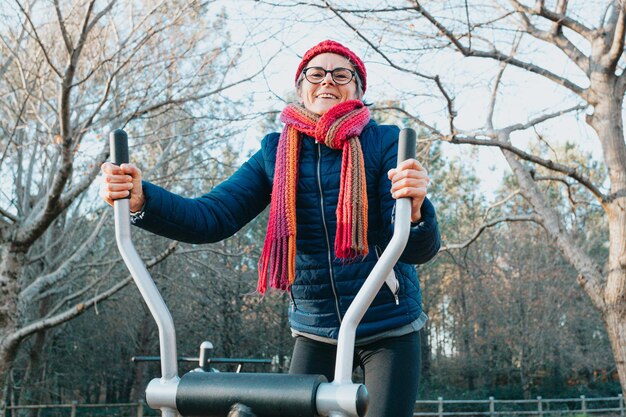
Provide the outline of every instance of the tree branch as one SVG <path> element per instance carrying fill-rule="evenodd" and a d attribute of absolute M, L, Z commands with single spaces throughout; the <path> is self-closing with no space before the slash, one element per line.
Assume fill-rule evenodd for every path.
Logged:
<path fill-rule="evenodd" d="M 396 64 L 388 57 L 375 45 L 354 26 L 345 19 L 338 10 L 331 6 L 327 0 L 324 0 L 326 7 L 330 10 L 374 50 L 393 68 L 403 72 L 409 73 L 434 82 L 444 98 L 448 109 L 449 127 L 451 133 L 455 132 L 454 123 L 454 119 L 457 113 L 454 109 L 453 101 L 451 97 L 444 87 L 439 76 L 437 75 L 433 76 L 424 74 L 419 72 L 402 67 Z"/>
<path fill-rule="evenodd" d="M 475 241 L 487 229 L 503 222 L 518 222 L 529 221 L 541 224 L 542 222 L 540 217 L 535 215 L 531 215 L 527 216 L 505 216 L 486 222 L 479 226 L 469 238 L 463 242 L 455 244 L 443 245 L 438 252 L 443 252 L 467 247 Z"/>
<path fill-rule="evenodd" d="M 19 329 L 6 337 L 3 341 L 3 345 L 10 346 L 17 343 L 32 334 L 36 332 L 54 327 L 71 319 L 83 313 L 97 304 L 113 295 L 122 289 L 132 281 L 132 276 L 128 277 L 109 288 L 108 290 L 70 308 L 54 316 L 41 319 L 31 323 Z M 178 242 L 172 242 L 167 249 L 153 258 L 146 262 L 146 267 L 149 268 L 161 262 L 174 252 L 177 246 Z"/>
<path fill-rule="evenodd" d="M 555 209 L 549 205 L 527 168 L 522 165 L 512 152 L 502 151 L 518 182 L 522 193 L 537 214 L 542 220 L 541 224 L 567 261 L 571 263 L 580 275 L 584 276 L 588 281 L 585 289 L 594 302 L 602 297 L 602 292 L 597 292 L 603 279 L 600 265 L 586 253 L 567 231 Z M 500 133 L 500 141 L 504 142 L 511 140 L 507 135 Z"/>
<path fill-rule="evenodd" d="M 53 2 L 57 18 L 57 23 L 58 21 L 60 31 L 67 51 L 70 55 L 73 48 L 71 40 L 67 31 L 63 17 L 60 9 L 59 0 L 54 0 Z"/>
<path fill-rule="evenodd" d="M 3 56 L 4 60 L 0 65 L 0 78 L 3 78 L 6 72 L 13 62 L 17 57 L 16 51 L 19 49 L 22 42 L 26 33 L 26 27 L 23 23 L 20 27 L 20 31 L 18 35 L 14 39 L 14 46 L 10 47 L 5 40 L 4 37 L 0 37 L 0 39 L 6 48 L 8 53 L 8 54 Z"/>
<path fill-rule="evenodd" d="M 555 13 L 559 14 L 564 16 L 566 13 L 568 2 L 570 0 L 557 0 L 557 3 L 555 7 Z M 551 32 L 555 34 L 562 34 L 563 30 L 562 29 L 563 25 L 561 20 L 555 22 L 554 23 L 551 29 Z"/>
<path fill-rule="evenodd" d="M 497 98 L 497 93 L 505 70 L 507 66 L 507 62 L 500 62 L 500 68 L 496 77 L 492 91 L 489 104 L 488 109 L 486 120 L 486 124 L 488 128 L 492 130 L 494 129 L 493 120 L 493 116 L 495 111 L 495 107 Z M 514 45 L 512 49 L 512 54 L 514 54 L 521 40 L 521 36 L 518 41 Z"/>
<path fill-rule="evenodd" d="M 497 51 L 498 50 L 490 52 L 464 49 L 460 51 L 466 56 L 471 57 L 487 58 L 503 62 L 507 62 L 513 65 L 528 71 L 542 76 L 568 89 L 582 98 L 587 99 L 587 90 L 580 87 L 578 85 L 543 68 L 528 62 L 524 62 Z"/>
<path fill-rule="evenodd" d="M 447 136 L 440 139 L 456 144 L 467 144 L 483 146 L 495 146 L 511 152 L 522 159 L 537 164 L 554 171 L 560 172 L 570 177 L 578 182 L 590 191 L 595 198 L 605 207 L 608 203 L 609 199 L 598 187 L 594 185 L 590 178 L 585 175 L 577 169 L 565 165 L 541 158 L 523 151 L 509 143 L 492 139 L 483 139 L 475 136 L 471 137 Z"/>
<path fill-rule="evenodd" d="M 504 131 L 509 134 L 515 131 L 525 130 L 529 128 L 537 125 L 544 122 L 561 116 L 568 113 L 583 110 L 587 108 L 587 104 L 581 104 L 574 106 L 567 109 L 557 111 L 539 116 L 530 120 L 526 123 L 520 123 L 508 126 L 499 130 Z"/>
<path fill-rule="evenodd" d="M 63 139 L 64 156 L 63 163 L 64 166 L 68 163 L 69 151 L 73 144 L 70 121 L 71 113 L 71 93 L 73 86 L 74 77 L 78 66 L 78 62 L 88 34 L 87 29 L 89 20 L 94 6 L 95 0 L 91 0 L 88 5 L 82 25 L 80 35 L 75 47 L 70 52 L 70 59 L 64 73 L 60 96 L 59 113 L 60 134 Z M 52 199 L 56 195 L 60 195 L 61 191 L 65 184 L 67 177 L 63 178 L 65 173 L 69 174 L 69 170 L 61 169 L 58 173 L 53 186 Z M 52 200 L 51 203 L 57 203 Z"/>
<path fill-rule="evenodd" d="M 497 50 L 489 51 L 484 51 L 466 48 L 457 38 L 455 35 L 423 8 L 417 0 L 415 0 L 415 10 L 428 20 L 447 38 L 451 41 L 458 51 L 467 57 L 472 57 L 487 58 L 503 62 L 507 62 L 515 66 L 544 77 L 568 89 L 585 100 L 588 94 L 586 89 L 584 89 L 567 79 L 557 75 L 550 71 L 537 65 L 519 60 Z"/>
<path fill-rule="evenodd" d="M 528 7 L 520 3 L 516 0 L 513 0 L 525 13 L 542 17 L 554 22 L 558 26 L 564 26 L 572 30 L 591 42 L 595 36 L 593 31 L 580 22 L 565 15 L 566 1 L 559 1 L 560 4 L 557 5 L 557 11 L 553 12 L 544 7 L 544 1 L 537 2 L 533 8 Z"/>
<path fill-rule="evenodd" d="M 47 312 L 44 318 L 49 318 L 55 316 L 60 309 L 67 305 L 71 301 L 77 298 L 82 296 L 93 288 L 100 283 L 104 277 L 108 277 L 115 266 L 116 263 L 112 263 L 101 275 L 101 279 L 97 279 L 80 289 L 64 297 L 56 303 L 56 305 Z M 52 291 L 48 291 L 44 293 L 42 295 L 43 299 L 44 298 L 51 295 Z M 57 290 L 61 292 L 61 289 Z M 126 279 L 131 278 L 127 277 Z"/>
<path fill-rule="evenodd" d="M 128 65 L 145 43 L 153 36 L 166 28 L 163 27 L 158 30 L 148 30 L 143 38 L 139 40 L 127 57 L 109 74 L 104 91 L 100 100 L 91 113 L 84 121 L 81 125 L 81 131 L 86 131 L 88 127 L 92 124 L 94 119 L 101 109 L 106 104 L 114 80 L 118 73 Z M 88 79 L 95 71 L 97 67 L 96 67 L 80 81 L 74 84 L 74 86 L 79 85 Z M 102 65 L 106 62 L 112 61 L 115 56 L 120 53 L 122 49 L 120 48 L 109 58 L 99 64 Z M 108 156 L 108 152 L 105 157 L 106 158 Z"/>
<path fill-rule="evenodd" d="M 573 61 L 585 74 L 589 74 L 590 68 L 590 59 L 568 39 L 564 35 L 558 28 L 560 28 L 560 22 L 555 24 L 557 28 L 549 32 L 540 30 L 532 24 L 526 15 L 529 8 L 521 4 L 516 0 L 509 0 L 520 16 L 525 30 L 532 36 L 536 38 L 555 45 Z M 560 3 L 565 3 L 563 0 Z"/>
<path fill-rule="evenodd" d="M 80 37 L 70 55 L 70 59 L 62 78 L 61 90 L 59 102 L 59 129 L 62 140 L 59 152 L 61 156 L 59 167 L 55 173 L 46 199 L 45 205 L 42 210 L 32 211 L 30 216 L 22 222 L 16 236 L 16 242 L 19 246 L 28 247 L 43 233 L 56 216 L 70 204 L 71 200 L 61 200 L 63 191 L 72 172 L 73 164 L 73 149 L 75 145 L 72 135 L 70 123 L 71 111 L 71 93 L 73 81 L 76 71 L 80 54 L 84 46 L 89 32 L 95 23 L 112 9 L 113 2 L 109 3 L 101 12 L 96 15 L 90 25 L 89 21 L 95 0 L 90 1 L 82 24 Z"/>
<path fill-rule="evenodd" d="M 447 136 L 442 132 L 433 126 L 427 123 L 420 118 L 412 114 L 406 110 L 400 107 L 394 106 L 384 106 L 378 107 L 376 106 L 371 109 L 374 111 L 379 111 L 390 110 L 404 115 L 411 119 L 415 123 L 420 126 L 437 136 L 438 138 L 442 139 Z"/>
<path fill-rule="evenodd" d="M 413 10 L 415 8 L 408 6 L 404 7 L 390 7 L 374 8 L 358 9 L 336 8 L 336 10 L 342 13 L 384 13 Z M 260 2 L 274 7 L 278 7 L 291 8 L 295 6 L 307 6 L 322 9 L 328 8 L 326 5 L 317 4 L 305 1 L 297 1 L 287 4 L 261 0 L 255 0 Z"/>
<path fill-rule="evenodd" d="M 197 101 L 226 90 L 243 83 L 251 80 L 259 74 L 263 72 L 269 63 L 263 66 L 260 70 L 250 76 L 229 84 L 219 87 L 206 93 L 177 99 L 169 98 L 148 107 L 142 109 L 138 109 L 130 115 L 126 122 L 127 123 L 133 120 L 141 117 L 146 114 L 154 111 L 166 106 L 180 104 L 192 101 Z"/>
<path fill-rule="evenodd" d="M 100 171 L 100 166 L 105 162 L 109 155 L 108 142 L 106 140 L 101 152 L 91 164 L 91 170 L 82 174 L 81 179 L 62 195 L 59 201 L 59 208 L 61 211 L 65 209 L 82 193 L 94 182 Z"/>
<path fill-rule="evenodd" d="M 56 74 L 59 78 L 63 78 L 61 72 L 55 66 L 52 62 L 47 52 L 45 47 L 38 34 L 35 26 L 30 17 L 30 14 L 23 8 L 21 3 L 19 0 L 15 0 L 15 1 L 28 22 L 33 32 L 33 36 L 36 42 L 39 46 L 43 54 L 45 59 L 49 66 Z"/>
<path fill-rule="evenodd" d="M 84 22 L 83 30 L 81 32 L 81 40 L 83 44 L 86 40 L 87 35 L 93 28 L 96 23 L 111 10 L 116 0 L 113 0 L 102 9 L 89 23 L 87 15 Z"/>
<path fill-rule="evenodd" d="M 540 116 L 532 121 L 524 124 L 517 124 L 482 135 L 446 135 L 423 121 L 418 117 L 401 108 L 393 106 L 377 108 L 381 110 L 388 109 L 401 113 L 408 117 L 417 124 L 425 128 L 440 140 L 455 144 L 467 144 L 481 146 L 487 146 L 498 147 L 510 151 L 522 159 L 537 164 L 554 171 L 560 172 L 570 177 L 578 182 L 590 191 L 603 207 L 613 198 L 606 195 L 585 175 L 577 169 L 535 156 L 520 149 L 507 142 L 501 141 L 495 139 L 498 135 L 494 133 L 499 131 L 508 133 L 519 130 L 526 129 L 539 123 L 550 119 L 567 112 L 577 109 L 578 106 L 562 111 Z"/>
<path fill-rule="evenodd" d="M 4 217 L 13 223 L 17 222 L 17 217 L 0 207 L 0 215 Z"/>
<path fill-rule="evenodd" d="M 42 275 L 29 284 L 20 294 L 20 303 L 29 303 L 36 299 L 37 295 L 49 287 L 54 285 L 66 277 L 72 271 L 72 267 L 75 263 L 84 258 L 98 236 L 110 211 L 103 212 L 98 223 L 90 235 L 78 249 L 68 258 L 64 261 L 52 272 Z"/>
<path fill-rule="evenodd" d="M 535 175 L 534 180 L 538 182 L 540 181 L 544 181 L 557 182 L 562 184 L 566 187 L 568 198 L 573 209 L 578 205 L 587 203 L 585 202 L 576 201 L 572 192 L 572 188 L 573 184 L 569 183 L 565 178 L 557 176 L 539 176 Z"/>
<path fill-rule="evenodd" d="M 596 281 L 598 280 L 591 279 L 586 276 L 580 273 L 576 278 L 578 283 L 585 292 L 590 298 L 595 308 L 603 315 L 606 308 L 604 300 L 602 296 L 603 292 L 604 292 L 602 286 Z"/>
<path fill-rule="evenodd" d="M 624 50 L 626 27 L 625 9 L 626 5 L 622 0 L 618 19 L 616 25 L 610 49 L 608 55 L 608 61 L 607 65 L 612 74 L 614 73 L 620 58 Z"/>
<path fill-rule="evenodd" d="M 485 221 L 489 215 L 490 211 L 497 207 L 506 203 L 514 198 L 515 196 L 520 195 L 520 190 L 516 189 L 503 199 L 492 204 L 488 207 L 483 216 L 483 220 Z"/>

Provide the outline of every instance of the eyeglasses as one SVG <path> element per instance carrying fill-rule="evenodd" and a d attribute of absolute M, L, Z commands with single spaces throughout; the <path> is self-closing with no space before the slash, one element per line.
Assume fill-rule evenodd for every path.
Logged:
<path fill-rule="evenodd" d="M 345 68 L 336 68 L 332 70 L 327 70 L 321 67 L 308 67 L 303 70 L 304 75 L 307 80 L 308 81 L 313 84 L 320 84 L 326 78 L 326 74 L 330 73 L 333 81 L 339 85 L 344 85 L 349 83 L 353 79 L 355 75 L 355 71 Z"/>

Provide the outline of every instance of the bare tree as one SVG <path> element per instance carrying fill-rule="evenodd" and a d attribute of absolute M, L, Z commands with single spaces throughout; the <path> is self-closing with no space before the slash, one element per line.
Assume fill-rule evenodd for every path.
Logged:
<path fill-rule="evenodd" d="M 551 240 L 575 269 L 578 282 L 601 315 L 610 340 L 623 391 L 626 393 L 626 148 L 622 122 L 623 100 L 626 84 L 623 55 L 626 26 L 624 3 L 619 1 L 570 2 L 563 0 L 549 3 L 539 0 L 532 3 L 515 0 L 476 4 L 469 2 L 421 2 L 412 0 L 401 5 L 378 5 L 369 9 L 344 6 L 340 2 L 324 1 L 322 7 L 353 30 L 379 57 L 395 68 L 432 84 L 447 114 L 447 129 L 436 129 L 431 121 L 412 112 L 413 120 L 431 131 L 434 136 L 451 143 L 499 147 L 516 178 L 520 193 L 532 209 L 525 216 L 543 227 Z M 520 132 L 535 129 L 542 123 L 589 107 L 586 121 L 596 134 L 608 172 L 608 188 L 583 167 L 561 162 L 563 158 L 526 150 L 514 144 L 511 138 Z M 427 66 L 419 51 L 453 51 L 472 61 L 488 60 L 501 68 L 492 80 L 492 97 L 484 112 L 486 122 L 484 128 L 464 130 L 459 127 L 455 98 L 441 70 Z M 562 215 L 546 196 L 542 181 L 553 181 L 562 185 L 564 194 L 573 189 L 582 190 L 603 208 L 608 226 L 608 258 L 605 262 L 593 257 L 584 249 L 575 225 Z M 525 121 L 498 127 L 494 114 L 498 113 L 499 89 L 505 76 L 504 68 L 519 75 L 525 73 L 525 82 L 535 82 L 539 79 L 549 80 L 562 88 L 565 106 L 552 110 L 535 109 L 536 114 Z M 554 60 L 572 64 L 569 71 L 554 69 Z M 549 175 L 535 176 L 539 168 L 548 171 Z M 386 25 L 387 33 L 380 32 L 381 25 Z"/>
<path fill-rule="evenodd" d="M 282 3 L 266 0 L 268 7 L 316 10 L 337 28 L 339 23 L 354 35 L 370 53 L 368 58 L 388 65 L 404 77 L 413 77 L 412 89 L 400 98 L 412 102 L 413 111 L 397 109 L 436 138 L 450 143 L 499 148 L 514 175 L 517 188 L 530 210 L 500 218 L 488 217 L 468 242 L 475 240 L 483 230 L 503 221 L 533 221 L 542 226 L 553 243 L 576 271 L 577 281 L 600 314 L 609 337 L 622 388 L 626 395 L 626 153 L 622 117 L 626 78 L 624 52 L 626 25 L 625 3 L 617 0 L 573 1 L 564 0 L 544 1 L 497 0 L 478 2 L 464 0 L 439 2 L 410 0 L 361 3 L 328 0 Z M 586 109 L 586 124 L 594 133 L 608 172 L 608 181 L 591 174 L 584 166 L 569 163 L 550 145 L 528 149 L 513 140 L 519 136 L 536 143 L 547 143 L 540 131 L 543 125 L 567 118 Z M 558 184 L 562 194 L 583 194 L 587 202 L 601 206 L 607 225 L 608 256 L 604 260 L 585 250 L 584 236 L 577 223 L 562 213 L 547 196 L 547 182 Z M 526 103 L 510 99 L 509 94 L 521 95 L 525 85 L 539 84 L 561 98 L 538 103 L 524 116 L 511 112 Z M 481 102 L 459 105 L 459 98 L 467 87 L 475 90 L 490 85 L 491 97 Z M 484 126 L 475 127 L 476 106 L 483 106 Z M 471 122 L 461 117 L 468 112 L 473 114 Z M 573 213 L 580 202 L 571 201 Z M 509 88 L 512 81 L 517 89 Z"/>
<path fill-rule="evenodd" d="M 155 159 L 157 163 L 176 154 L 174 144 L 189 140 L 189 135 L 159 142 L 158 129 L 162 128 L 171 136 L 176 122 L 211 118 L 204 111 L 218 111 L 221 92 L 255 76 L 230 73 L 239 55 L 237 48 L 229 48 L 228 39 L 219 16 L 214 19 L 206 10 L 210 3 L 169 1 L 121 3 L 84 0 L 45 3 L 17 0 L 3 10 L 0 38 L 0 132 L 0 171 L 4 179 L 0 196 L 0 388 L 4 392 L 7 376 L 21 343 L 26 337 L 71 319 L 124 286 L 127 282 L 118 282 L 92 296 L 89 291 L 98 279 L 68 285 L 84 265 L 86 254 L 102 249 L 97 238 L 106 215 L 100 214 L 101 208 L 90 203 L 94 193 L 89 190 L 109 152 L 106 133 L 114 128 L 127 126 L 132 120 L 131 134 L 148 144 L 164 145 Z M 40 302 L 55 294 L 54 303 L 38 314 Z M 171 247 L 153 259 L 157 262 L 172 251 Z M 78 219 L 102 219 L 79 225 Z M 67 242 L 80 226 L 83 232 L 73 235 L 77 240 Z M 220 130 L 213 125 L 218 139 Z"/>
<path fill-rule="evenodd" d="M 545 239 L 543 230 L 531 222 L 504 222 L 497 219 L 523 217 L 528 210 L 515 188 L 515 179 L 510 175 L 504 177 L 498 189 L 496 202 L 488 205 L 471 167 L 473 154 L 450 159 L 444 168 L 429 169 L 434 178 L 432 197 L 436 202 L 442 233 L 448 243 L 436 261 L 419 270 L 424 292 L 424 307 L 429 313 L 429 327 L 432 355 L 426 359 L 428 366 L 422 378 L 425 393 L 448 396 L 486 394 L 498 396 L 516 394 L 529 398 L 533 395 L 567 395 L 567 380 L 585 384 L 594 383 L 594 372 L 614 370 L 609 343 L 600 320 L 581 288 L 564 278 L 573 275 L 574 269 L 564 259 L 551 242 Z M 606 231 L 601 208 L 581 204 L 577 209 L 576 221 L 584 225 L 585 237 L 584 248 L 595 258 L 604 258 L 603 241 Z M 561 194 L 559 182 L 550 182 L 545 191 L 553 206 L 558 207 L 560 216 L 570 219 L 568 198 L 582 203 L 583 193 Z M 561 154 L 568 156 L 567 163 L 586 165 L 591 173 L 605 171 L 571 146 Z M 499 212 L 493 221 L 484 219 L 484 213 Z"/>

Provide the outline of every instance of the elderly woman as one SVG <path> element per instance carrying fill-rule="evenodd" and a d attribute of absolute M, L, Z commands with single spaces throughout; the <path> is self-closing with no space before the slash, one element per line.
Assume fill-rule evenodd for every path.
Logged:
<path fill-rule="evenodd" d="M 414 264 L 424 263 L 434 257 L 441 245 L 435 211 L 426 196 L 429 179 L 427 172 L 418 161 L 411 159 L 396 167 L 398 127 L 377 125 L 361 100 L 367 85 L 366 68 L 358 55 L 339 43 L 327 39 L 306 52 L 294 76 L 299 104 L 289 104 L 280 115 L 284 126 L 282 133 L 271 133 L 263 138 L 260 150 L 228 179 L 205 195 L 194 199 L 183 198 L 148 182 L 143 182 L 140 170 L 129 163 L 119 167 L 104 163 L 101 196 L 109 203 L 129 195 L 135 225 L 160 235 L 190 243 L 216 242 L 232 235 L 270 205 L 270 215 L 264 247 L 259 263 L 258 292 L 264 293 L 268 286 L 290 292 L 289 320 L 295 343 L 289 373 L 323 374 L 332 381 L 339 325 L 352 300 L 391 238 L 394 199 L 408 197 L 412 199 L 411 229 L 408 244 L 399 262 L 360 323 L 356 333 L 355 366 L 362 367 L 370 396 L 369 417 L 412 417 L 417 392 L 420 364 L 420 331 L 428 317 L 422 312 L 420 285 Z"/>

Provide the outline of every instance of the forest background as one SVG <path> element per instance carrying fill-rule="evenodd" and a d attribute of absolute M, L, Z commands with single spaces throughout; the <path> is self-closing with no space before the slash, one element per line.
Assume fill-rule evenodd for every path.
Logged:
<path fill-rule="evenodd" d="M 369 72 L 367 98 L 375 120 L 419 129 L 418 155 L 432 176 L 429 195 L 437 208 L 444 245 L 437 259 L 418 267 L 429 322 L 423 330 L 422 398 L 517 398 L 615 395 L 626 391 L 626 147 L 623 132 L 625 10 L 620 1 L 354 1 L 190 1 L 0 0 L 0 293 L 0 385 L 3 404 L 125 402 L 141 399 L 146 382 L 158 374 L 158 366 L 130 363 L 132 356 L 158 353 L 156 329 L 115 248 L 111 210 L 97 196 L 99 165 L 108 158 L 108 131 L 125 127 L 131 137 L 131 158 L 151 181 L 187 196 L 202 195 L 231 174 L 257 148 L 264 133 L 279 130 L 278 112 L 293 98 L 293 72 L 304 50 L 328 37 L 348 45 L 364 59 Z M 265 231 L 266 213 L 224 243 L 198 246 L 175 243 L 134 229 L 136 243 L 174 315 L 181 355 L 194 356 L 202 340 L 212 341 L 216 356 L 276 358 L 279 370 L 287 368 L 292 344 L 286 320 L 287 299 L 277 292 L 262 298 L 255 294 L 256 266 Z"/>

